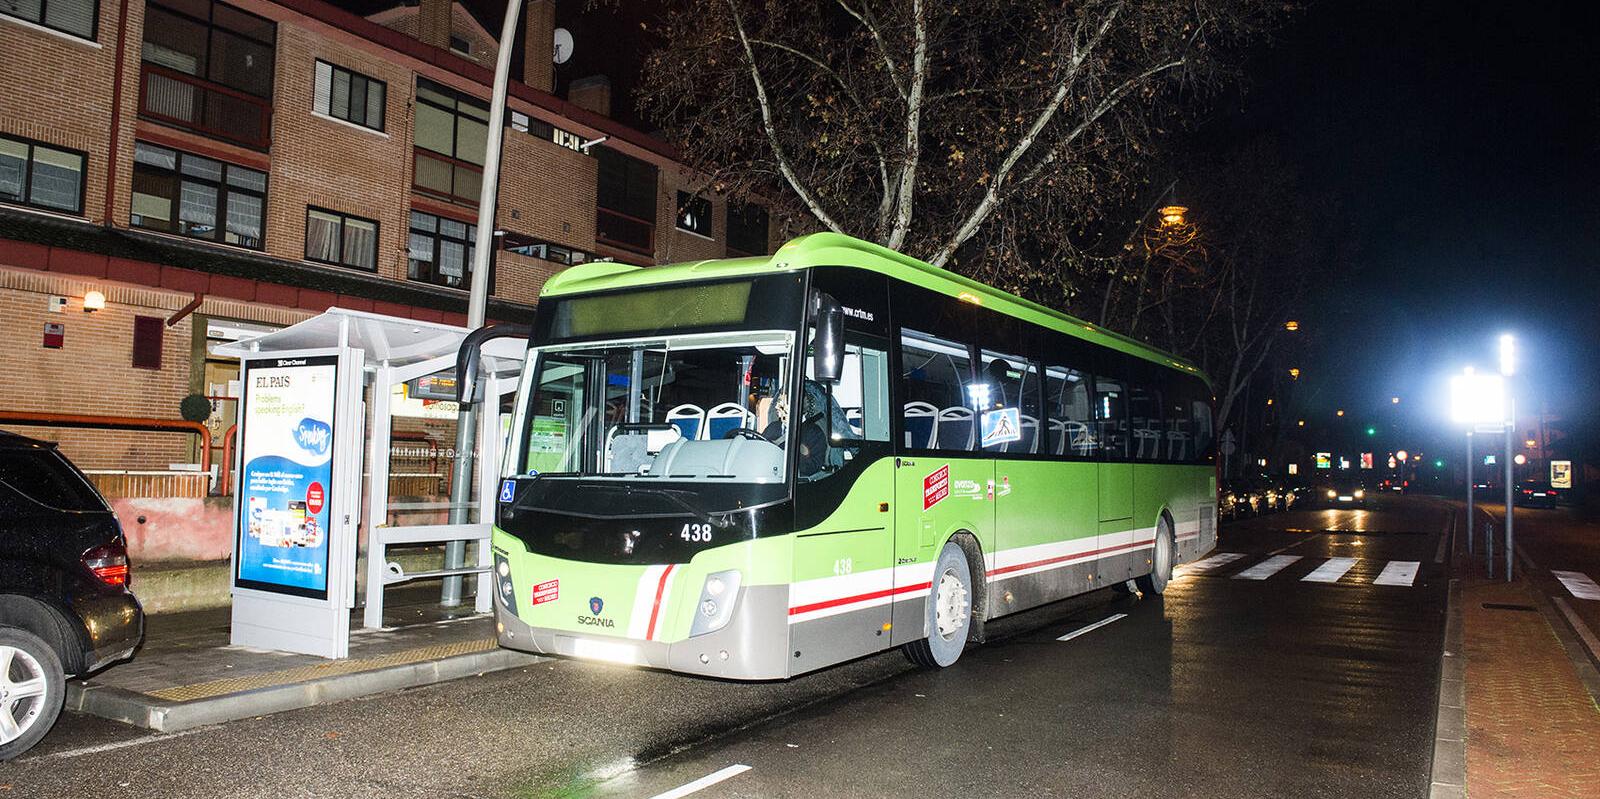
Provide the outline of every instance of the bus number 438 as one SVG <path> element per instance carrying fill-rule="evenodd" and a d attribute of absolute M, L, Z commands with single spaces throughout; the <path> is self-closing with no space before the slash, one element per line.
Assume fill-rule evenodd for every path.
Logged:
<path fill-rule="evenodd" d="M 686 523 L 680 533 L 680 538 L 685 541 L 696 543 L 709 542 L 712 537 L 712 525 L 699 523 Z"/>

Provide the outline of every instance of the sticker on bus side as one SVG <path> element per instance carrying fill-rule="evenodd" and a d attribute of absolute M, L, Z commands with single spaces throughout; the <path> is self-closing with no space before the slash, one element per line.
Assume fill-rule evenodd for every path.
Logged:
<path fill-rule="evenodd" d="M 559 584 L 559 580 L 550 580 L 534 586 L 531 599 L 531 605 L 536 606 L 548 602 L 554 601 L 558 598 Z"/>
<path fill-rule="evenodd" d="M 923 483 L 923 510 L 927 511 L 944 499 L 949 495 L 949 466 L 946 464 L 924 478 Z"/>

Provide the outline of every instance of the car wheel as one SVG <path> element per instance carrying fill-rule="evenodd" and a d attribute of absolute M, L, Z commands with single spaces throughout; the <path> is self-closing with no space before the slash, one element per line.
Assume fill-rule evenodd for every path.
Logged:
<path fill-rule="evenodd" d="M 1171 527 L 1164 515 L 1158 525 L 1154 549 L 1152 553 L 1152 571 L 1135 579 L 1135 583 L 1141 592 L 1147 594 L 1162 594 L 1171 580 L 1174 567 L 1175 544 Z"/>
<path fill-rule="evenodd" d="M 8 761 L 28 750 L 46 735 L 59 715 L 64 699 L 65 675 L 60 661 L 54 650 L 39 637 L 27 631 L 14 628 L 0 628 L 0 761 Z"/>
<path fill-rule="evenodd" d="M 905 654 L 915 664 L 929 668 L 943 668 L 954 664 L 966 646 L 971 625 L 973 592 L 971 570 L 965 552 L 959 544 L 952 541 L 944 545 L 936 562 L 929 594 L 925 602 L 925 627 L 928 637 L 905 645 Z"/>

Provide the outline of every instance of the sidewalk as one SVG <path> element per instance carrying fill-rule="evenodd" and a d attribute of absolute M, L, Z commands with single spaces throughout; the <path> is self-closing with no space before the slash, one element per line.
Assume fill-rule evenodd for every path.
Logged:
<path fill-rule="evenodd" d="M 1466 793 L 1472 797 L 1600 797 L 1600 707 L 1580 677 L 1580 669 L 1593 668 L 1567 621 L 1557 613 L 1544 584 L 1548 577 L 1541 564 L 1528 574 L 1519 560 L 1516 581 L 1489 580 L 1484 570 L 1480 538 L 1477 556 L 1468 558 L 1463 538 L 1456 536 L 1453 563 L 1459 589 L 1459 613 L 1463 624 L 1465 661 Z M 1474 516 L 1481 532 L 1484 516 Z"/>
<path fill-rule="evenodd" d="M 145 644 L 133 660 L 68 684 L 66 708 L 167 733 L 180 730 L 435 683 L 528 664 L 538 658 L 497 648 L 492 617 L 473 614 L 471 604 L 452 609 L 439 607 L 437 585 L 390 592 L 385 608 L 385 629 L 371 631 L 359 627 L 360 611 L 353 612 L 349 658 L 338 660 L 230 646 L 228 608 L 155 615 L 148 618 Z"/>

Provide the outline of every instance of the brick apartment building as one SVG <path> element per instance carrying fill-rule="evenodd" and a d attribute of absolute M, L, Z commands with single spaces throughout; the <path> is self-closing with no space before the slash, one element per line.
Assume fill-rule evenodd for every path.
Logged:
<path fill-rule="evenodd" d="M 292 323 L 334 306 L 463 325 L 495 39 L 459 2 L 423 0 L 362 17 L 317 0 L 20 0 L 0 10 L 0 313 L 0 409 L 177 419 L 181 398 L 195 393 L 224 398 L 238 365 L 210 352 L 220 342 Z M 610 85 L 601 76 L 572 82 L 565 98 L 554 96 L 551 57 L 556 8 L 550 0 L 530 0 L 523 26 L 524 67 L 510 91 L 489 317 L 526 321 L 544 280 L 569 264 L 600 258 L 643 264 L 770 252 L 775 232 L 764 210 L 711 195 L 662 142 L 610 119 Z M 160 469 L 198 456 L 184 435 L 31 427 L 10 428 L 60 441 L 68 454 L 87 469 Z M 232 420 L 231 402 L 219 398 L 209 424 L 218 435 Z M 86 310 L 85 298 L 98 292 L 104 309 Z"/>

